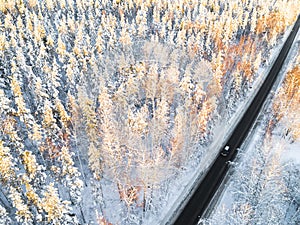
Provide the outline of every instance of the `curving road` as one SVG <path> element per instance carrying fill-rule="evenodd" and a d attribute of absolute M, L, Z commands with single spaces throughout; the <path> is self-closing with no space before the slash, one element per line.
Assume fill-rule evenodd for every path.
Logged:
<path fill-rule="evenodd" d="M 233 161 L 237 153 L 236 149 L 240 147 L 248 134 L 256 119 L 265 101 L 267 96 L 271 89 L 284 62 L 286 58 L 300 26 L 300 14 L 290 34 L 281 50 L 268 75 L 254 99 L 229 138 L 225 146 L 230 146 L 229 154 L 226 156 L 219 155 L 202 181 L 198 186 L 182 211 L 175 220 L 174 225 L 193 225 L 198 223 L 198 222 L 215 193 L 219 187 L 228 170 L 228 161 Z"/>

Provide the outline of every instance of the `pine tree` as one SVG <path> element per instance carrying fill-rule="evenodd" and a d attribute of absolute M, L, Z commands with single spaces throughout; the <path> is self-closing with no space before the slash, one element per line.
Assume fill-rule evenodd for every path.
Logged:
<path fill-rule="evenodd" d="M 57 188 L 55 188 L 53 183 L 50 183 L 44 193 L 44 196 L 41 201 L 41 207 L 46 213 L 47 223 L 51 222 L 55 224 L 57 224 L 61 223 L 64 219 L 65 214 L 67 214 L 69 210 L 68 208 L 69 202 L 61 200 L 58 194 L 58 192 Z"/>
<path fill-rule="evenodd" d="M 25 224 L 32 224 L 33 220 L 33 216 L 29 209 L 28 205 L 25 203 L 20 192 L 16 189 L 12 187 L 10 189 L 10 198 L 12 199 L 13 205 L 16 209 L 16 213 L 15 214 L 17 222 Z"/>
<path fill-rule="evenodd" d="M 11 219 L 9 217 L 7 212 L 5 208 L 0 205 L 0 224 L 7 224 L 7 225 L 11 224 Z"/>
<path fill-rule="evenodd" d="M 13 168 L 14 167 L 14 163 L 13 158 L 8 147 L 5 147 L 3 141 L 0 141 L 0 168 L 1 182 L 5 183 L 10 182 L 12 182 L 13 177 L 15 176 L 15 172 Z"/>

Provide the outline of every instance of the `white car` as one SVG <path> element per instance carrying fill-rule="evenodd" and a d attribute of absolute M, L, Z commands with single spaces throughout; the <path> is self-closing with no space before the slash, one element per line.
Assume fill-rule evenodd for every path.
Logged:
<path fill-rule="evenodd" d="M 221 152 L 222 157 L 223 156 L 227 156 L 228 155 L 230 151 L 230 147 L 227 145 L 226 145 Z"/>

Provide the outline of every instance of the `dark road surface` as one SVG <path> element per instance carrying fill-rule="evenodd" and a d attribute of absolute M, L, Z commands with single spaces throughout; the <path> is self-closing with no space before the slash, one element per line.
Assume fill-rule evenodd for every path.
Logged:
<path fill-rule="evenodd" d="M 176 220 L 174 225 L 192 225 L 197 224 L 209 203 L 217 190 L 228 170 L 228 166 L 227 161 L 232 161 L 235 157 L 237 148 L 241 146 L 248 133 L 255 121 L 263 105 L 265 100 L 273 85 L 289 51 L 299 28 L 300 22 L 300 16 L 299 16 L 291 32 L 270 71 L 265 81 L 242 118 L 235 128 L 232 134 L 224 146 L 230 146 L 230 152 L 226 157 L 219 155 L 202 181 L 195 190 L 196 190 L 189 200 L 181 213 Z"/>

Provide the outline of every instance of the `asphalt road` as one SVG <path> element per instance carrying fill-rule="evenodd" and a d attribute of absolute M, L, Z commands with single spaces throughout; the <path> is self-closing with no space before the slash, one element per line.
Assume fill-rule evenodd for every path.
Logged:
<path fill-rule="evenodd" d="M 233 161 L 237 153 L 236 149 L 240 147 L 248 134 L 256 119 L 272 87 L 283 64 L 294 40 L 300 25 L 300 14 L 293 28 L 282 49 L 272 67 L 265 81 L 242 118 L 238 123 L 232 134 L 224 146 L 230 146 L 230 152 L 226 157 L 219 155 L 202 181 L 198 186 L 196 190 L 187 203 L 183 210 L 175 221 L 174 225 L 193 225 L 198 223 L 198 222 L 215 193 L 219 187 L 228 170 L 228 161 Z"/>

